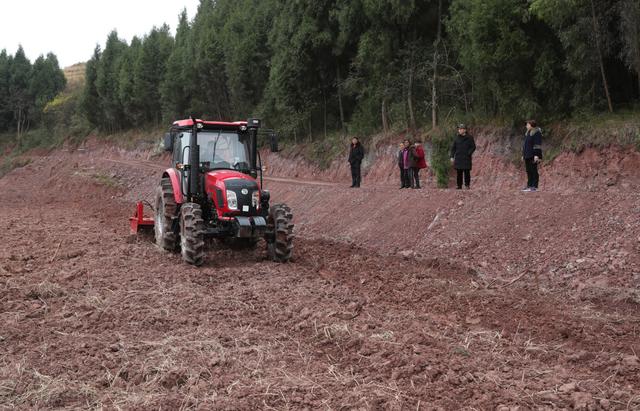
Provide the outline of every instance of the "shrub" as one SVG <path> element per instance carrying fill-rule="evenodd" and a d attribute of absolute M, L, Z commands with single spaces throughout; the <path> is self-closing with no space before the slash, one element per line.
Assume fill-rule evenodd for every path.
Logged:
<path fill-rule="evenodd" d="M 451 169 L 449 157 L 449 151 L 451 146 L 452 140 L 450 133 L 446 133 L 443 129 L 435 129 L 431 134 L 432 152 L 431 165 L 436 177 L 437 186 L 440 188 L 444 188 L 448 187 L 450 169 Z"/>

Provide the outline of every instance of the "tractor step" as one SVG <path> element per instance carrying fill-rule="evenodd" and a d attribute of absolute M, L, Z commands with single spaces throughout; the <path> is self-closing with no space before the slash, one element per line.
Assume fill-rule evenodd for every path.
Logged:
<path fill-rule="evenodd" d="M 129 218 L 130 222 L 131 232 L 134 234 L 138 233 L 140 227 L 154 227 L 154 222 L 153 218 L 148 217 L 144 217 L 144 209 L 143 202 L 139 201 L 136 205 L 136 209 L 133 216 Z"/>

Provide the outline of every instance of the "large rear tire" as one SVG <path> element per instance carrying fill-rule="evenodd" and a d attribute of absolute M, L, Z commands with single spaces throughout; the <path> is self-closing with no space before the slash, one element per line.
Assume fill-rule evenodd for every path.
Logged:
<path fill-rule="evenodd" d="M 155 210 L 155 221 L 154 225 L 155 241 L 158 246 L 165 250 L 172 251 L 176 249 L 177 241 L 177 234 L 174 230 L 174 222 L 177 217 L 177 206 L 175 201 L 173 189 L 169 178 L 162 178 L 156 193 Z"/>
<path fill-rule="evenodd" d="M 200 205 L 195 203 L 186 203 L 181 206 L 180 215 L 180 242 L 182 259 L 189 264 L 199 266 L 203 264 L 204 260 L 204 221 L 202 218 L 202 211 Z"/>
<path fill-rule="evenodd" d="M 290 261 L 293 249 L 293 232 L 294 224 L 292 223 L 293 217 L 291 210 L 286 204 L 276 204 L 270 208 L 267 223 L 267 231 L 266 235 L 267 249 L 267 254 L 270 260 L 283 263 Z"/>

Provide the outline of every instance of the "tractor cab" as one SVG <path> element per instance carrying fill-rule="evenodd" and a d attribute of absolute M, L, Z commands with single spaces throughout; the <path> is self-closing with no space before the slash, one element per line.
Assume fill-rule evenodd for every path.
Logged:
<path fill-rule="evenodd" d="M 204 126 L 197 134 L 197 143 L 199 147 L 199 163 L 201 168 L 208 171 L 215 170 L 233 170 L 248 174 L 256 170 L 258 165 L 251 167 L 252 137 L 245 126 L 236 126 L 232 123 L 235 127 L 224 127 L 217 125 Z M 192 131 L 183 127 L 175 127 L 165 137 L 165 149 L 172 152 L 172 163 L 173 167 L 186 163 L 186 159 L 190 159 L 190 142 Z"/>

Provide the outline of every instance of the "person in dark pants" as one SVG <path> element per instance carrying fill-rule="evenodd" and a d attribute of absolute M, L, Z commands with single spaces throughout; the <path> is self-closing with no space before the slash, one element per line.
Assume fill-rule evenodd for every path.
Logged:
<path fill-rule="evenodd" d="M 457 172 L 457 189 L 462 189 L 463 179 L 466 189 L 470 189 L 472 162 L 472 156 L 476 148 L 476 147 L 473 137 L 467 133 L 466 125 L 462 124 L 458 124 L 458 132 L 450 151 L 450 160 Z"/>
<path fill-rule="evenodd" d="M 527 131 L 525 132 L 523 148 L 523 158 L 525 165 L 527 176 L 527 186 L 521 191 L 528 192 L 534 192 L 538 190 L 539 180 L 538 164 L 542 161 L 542 132 L 540 128 L 538 128 L 535 120 L 527 120 L 526 125 Z"/>
<path fill-rule="evenodd" d="M 415 165 L 415 152 L 411 143 L 408 139 L 404 141 L 404 146 L 400 159 L 402 164 L 401 168 L 403 184 L 401 188 L 414 188 L 413 183 L 412 169 Z"/>
<path fill-rule="evenodd" d="M 348 160 L 351 167 L 352 183 L 351 187 L 356 188 L 360 187 L 361 181 L 361 164 L 364 157 L 364 149 L 358 139 L 354 137 L 351 142 L 349 155 Z"/>
<path fill-rule="evenodd" d="M 401 187 L 399 188 L 401 189 L 405 188 L 405 183 L 403 161 L 403 157 L 404 143 L 400 141 L 399 146 L 398 159 L 398 163 L 400 174 Z"/>
<path fill-rule="evenodd" d="M 420 184 L 419 173 L 420 170 L 426 168 L 427 166 L 425 158 L 425 153 L 423 149 L 420 141 L 416 141 L 414 144 L 415 162 L 415 167 L 412 168 L 413 174 L 414 186 L 417 190 L 421 188 Z"/>

